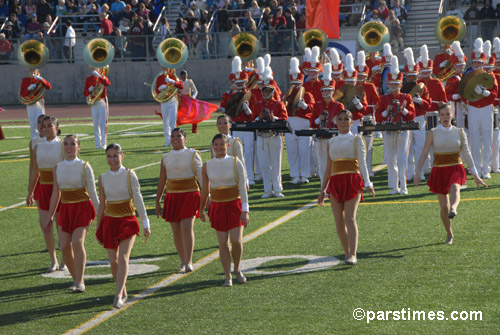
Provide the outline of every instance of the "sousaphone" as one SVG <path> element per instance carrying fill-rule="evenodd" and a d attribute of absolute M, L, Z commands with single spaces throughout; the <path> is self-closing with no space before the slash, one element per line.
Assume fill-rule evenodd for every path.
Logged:
<path fill-rule="evenodd" d="M 114 57 L 114 47 L 108 40 L 101 38 L 94 38 L 85 45 L 83 52 L 83 57 L 86 63 L 93 68 L 98 68 L 98 73 L 102 76 L 107 77 L 109 73 L 109 65 L 112 61 Z M 99 81 L 90 94 L 86 98 L 87 105 L 92 105 L 100 98 L 105 87 Z"/>
<path fill-rule="evenodd" d="M 298 102 L 304 98 L 305 90 L 305 88 L 301 85 L 300 86 L 294 85 L 290 87 L 290 88 L 283 99 L 283 101 L 290 116 L 295 116 L 297 108 L 298 108 Z"/>
<path fill-rule="evenodd" d="M 360 29 L 358 35 L 358 40 L 362 48 L 367 52 L 373 52 L 382 50 L 384 44 L 389 42 L 390 38 L 389 29 L 381 22 L 375 21 L 371 21 L 364 24 Z"/>
<path fill-rule="evenodd" d="M 489 90 L 493 88 L 495 80 L 492 75 L 481 70 L 473 70 L 463 77 L 458 86 L 458 92 L 460 96 L 467 100 L 471 102 L 475 102 L 481 100 L 484 96 L 475 92 L 475 88 L 478 84 Z"/>
<path fill-rule="evenodd" d="M 456 16 L 451 15 L 441 18 L 435 25 L 434 32 L 436 37 L 442 44 L 447 45 L 451 45 L 455 41 L 461 41 L 465 37 L 466 33 L 466 26 L 463 20 Z M 446 81 L 454 72 L 453 64 L 449 60 L 448 63 L 436 76 L 440 81 Z"/>
<path fill-rule="evenodd" d="M 254 35 L 250 33 L 242 32 L 232 37 L 229 44 L 229 51 L 232 57 L 239 56 L 243 62 L 247 62 L 256 58 L 259 52 L 260 47 L 260 43 L 258 39 Z"/>
<path fill-rule="evenodd" d="M 42 42 L 35 40 L 28 40 L 21 44 L 18 49 L 18 59 L 21 65 L 30 70 L 41 69 L 49 60 L 49 50 Z M 19 91 L 19 101 L 25 105 L 32 105 L 39 101 L 43 96 L 45 91 L 45 87 L 42 82 L 39 82 L 35 88 L 30 93 L 27 97 L 22 97 Z"/>
<path fill-rule="evenodd" d="M 323 30 L 319 29 L 309 29 L 302 34 L 299 39 L 298 44 L 300 50 L 301 50 L 303 54 L 306 47 L 311 49 L 315 46 L 318 46 L 320 49 L 320 55 L 327 50 L 329 41 L 326 34 Z"/>

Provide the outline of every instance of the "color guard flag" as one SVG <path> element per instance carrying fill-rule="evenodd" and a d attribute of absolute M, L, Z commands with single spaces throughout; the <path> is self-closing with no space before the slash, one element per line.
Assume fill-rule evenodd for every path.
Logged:
<path fill-rule="evenodd" d="M 180 96 L 180 101 L 177 114 L 177 125 L 188 124 L 196 124 L 208 119 L 209 119 L 213 112 L 214 112 L 218 109 L 217 105 L 209 103 L 205 101 L 194 99 L 188 96 Z"/>
<path fill-rule="evenodd" d="M 340 36 L 339 31 L 339 20 L 340 0 L 307 0 L 306 5 L 306 29 L 315 28 L 323 30 L 330 39 L 339 39 Z"/>

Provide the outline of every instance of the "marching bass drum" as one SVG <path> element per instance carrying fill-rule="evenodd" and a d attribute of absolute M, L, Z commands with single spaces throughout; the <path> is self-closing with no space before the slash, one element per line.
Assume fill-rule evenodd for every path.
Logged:
<path fill-rule="evenodd" d="M 438 126 L 438 113 L 437 111 L 433 111 L 431 112 L 426 112 L 425 116 L 426 120 L 426 131 L 428 131 Z"/>

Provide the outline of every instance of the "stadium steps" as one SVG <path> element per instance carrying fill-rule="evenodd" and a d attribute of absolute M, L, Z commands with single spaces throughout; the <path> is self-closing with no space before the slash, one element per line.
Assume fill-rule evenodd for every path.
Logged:
<path fill-rule="evenodd" d="M 404 39 L 405 47 L 411 47 L 418 50 L 423 44 L 427 44 L 429 49 L 439 49 L 440 45 L 434 34 L 434 27 L 439 18 L 438 12 L 440 1 L 420 0 L 412 0 L 407 22 L 406 35 Z"/>

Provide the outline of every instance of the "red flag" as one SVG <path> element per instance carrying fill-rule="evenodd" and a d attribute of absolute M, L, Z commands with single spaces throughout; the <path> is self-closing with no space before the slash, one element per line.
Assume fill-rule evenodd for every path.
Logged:
<path fill-rule="evenodd" d="M 322 29 L 330 39 L 339 39 L 340 36 L 339 31 L 339 20 L 340 0 L 307 0 L 306 7 L 306 29 L 315 28 Z"/>
<path fill-rule="evenodd" d="M 218 106 L 214 104 L 209 103 L 205 101 L 194 99 L 188 96 L 180 96 L 180 101 L 177 114 L 177 125 L 188 124 L 196 124 L 201 122 L 210 118 L 211 114 L 217 110 Z"/>

